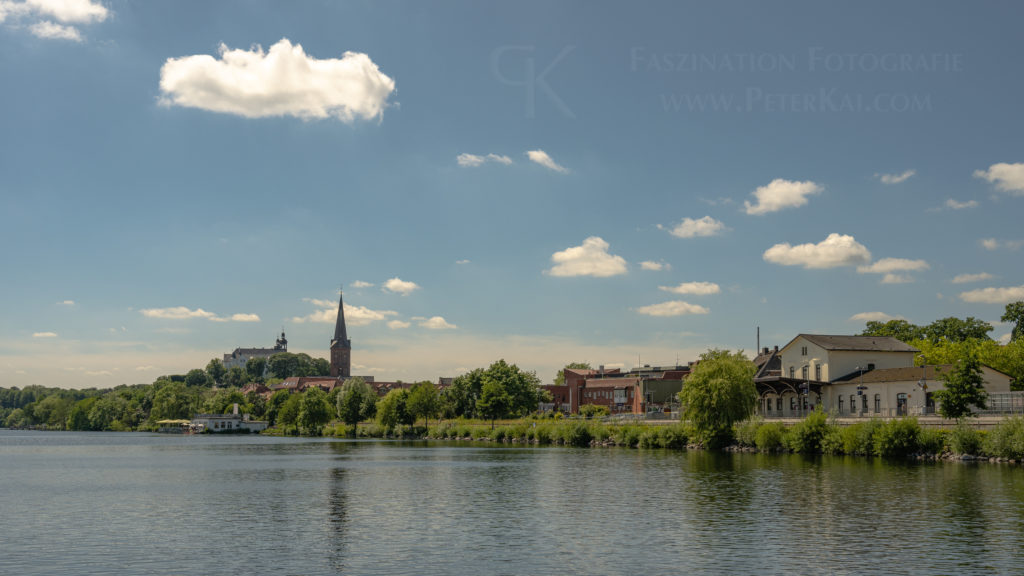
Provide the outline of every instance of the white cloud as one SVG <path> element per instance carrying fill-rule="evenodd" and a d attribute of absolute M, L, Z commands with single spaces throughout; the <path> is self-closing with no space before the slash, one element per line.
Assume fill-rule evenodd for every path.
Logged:
<path fill-rule="evenodd" d="M 411 324 L 408 322 L 397 320 L 392 320 L 387 323 L 388 328 L 392 329 L 392 330 L 408 328 Z"/>
<path fill-rule="evenodd" d="M 283 38 L 265 51 L 258 45 L 249 50 L 230 49 L 222 43 L 219 49 L 219 59 L 203 54 L 168 59 L 160 71 L 161 104 L 188 107 L 252 118 L 292 116 L 304 119 L 323 119 L 332 117 L 348 124 L 357 118 L 367 119 L 381 118 L 389 97 L 395 88 L 395 81 L 382 73 L 368 55 L 346 51 L 340 59 L 316 59 L 306 54 L 301 46 Z"/>
<path fill-rule="evenodd" d="M 156 369 L 156 367 L 151 365 L 143 365 L 139 366 L 136 366 L 135 369 L 137 371 L 151 371 Z"/>
<path fill-rule="evenodd" d="M 1016 196 L 1024 196 L 1024 163 L 998 163 L 992 165 L 986 170 L 977 170 L 973 173 L 975 177 L 984 179 L 991 183 L 995 183 L 996 189 L 1002 191 L 1007 192 L 1011 195 Z"/>
<path fill-rule="evenodd" d="M 456 264 L 461 265 L 468 264 L 472 262 L 468 259 L 462 259 L 456 261 Z"/>
<path fill-rule="evenodd" d="M 442 316 L 434 316 L 430 318 L 422 321 L 418 324 L 422 327 L 433 330 L 440 330 L 457 329 L 456 325 L 448 323 Z"/>
<path fill-rule="evenodd" d="M 1024 285 L 1019 286 L 1005 287 L 991 287 L 973 290 L 960 293 L 959 298 L 966 302 L 976 303 L 1005 304 L 1019 300 L 1024 300 Z"/>
<path fill-rule="evenodd" d="M 49 332 L 37 332 L 32 334 L 32 338 L 55 338 L 58 336 L 57 333 L 48 331 Z"/>
<path fill-rule="evenodd" d="M 993 274 L 985 273 L 977 273 L 975 274 L 963 274 L 955 276 L 952 280 L 952 283 L 958 284 L 975 282 L 987 280 L 994 278 Z"/>
<path fill-rule="evenodd" d="M 711 311 L 705 307 L 688 303 L 683 301 L 667 301 L 662 303 L 640 307 L 635 310 L 639 314 L 657 317 L 671 317 L 690 314 L 707 314 Z"/>
<path fill-rule="evenodd" d="M 1002 248 L 1010 250 L 1016 250 L 1024 246 L 1024 241 L 1020 240 L 1013 240 L 1001 241 L 994 238 L 986 238 L 980 240 L 981 245 L 986 249 L 992 251 Z"/>
<path fill-rule="evenodd" d="M 29 26 L 29 30 L 34 36 L 45 39 L 59 39 L 68 40 L 76 42 L 82 42 L 82 37 L 78 29 L 73 26 L 67 26 L 44 20 L 33 24 Z"/>
<path fill-rule="evenodd" d="M 71 300 L 64 300 L 62 301 L 57 303 L 58 305 L 67 306 L 73 306 L 75 305 L 75 301 Z"/>
<path fill-rule="evenodd" d="M 815 244 L 810 243 L 792 246 L 788 243 L 776 244 L 764 252 L 763 257 L 765 261 L 788 266 L 802 266 L 808 269 L 820 269 L 865 264 L 871 260 L 870 251 L 864 246 L 856 241 L 853 236 L 832 233 L 822 242 Z"/>
<path fill-rule="evenodd" d="M 876 311 L 874 312 L 864 312 L 855 314 L 848 319 L 851 321 L 856 321 L 865 322 L 872 321 L 887 322 L 891 320 L 904 319 L 902 316 L 895 316 L 882 312 Z"/>
<path fill-rule="evenodd" d="M 686 217 L 669 232 L 674 236 L 681 238 L 708 237 L 717 235 L 727 229 L 722 222 L 709 216 L 705 216 L 699 219 L 694 219 Z"/>
<path fill-rule="evenodd" d="M 602 277 L 608 277 L 627 273 L 627 264 L 624 258 L 608 253 L 609 244 L 600 237 L 592 236 L 584 240 L 581 246 L 567 248 L 566 250 L 554 253 L 551 257 L 551 261 L 556 265 L 546 272 L 552 276 L 565 277 L 585 276 Z"/>
<path fill-rule="evenodd" d="M 259 322 L 260 318 L 257 314 L 241 313 L 236 313 L 231 316 L 230 320 L 234 322 Z"/>
<path fill-rule="evenodd" d="M 420 286 L 413 282 L 404 281 L 397 277 L 386 280 L 383 286 L 386 291 L 403 295 L 407 295 L 420 288 Z"/>
<path fill-rule="evenodd" d="M 954 210 L 960 210 L 969 208 L 973 208 L 978 206 L 978 202 L 974 200 L 970 200 L 965 202 L 960 202 L 954 199 L 950 198 L 945 203 L 945 207 Z"/>
<path fill-rule="evenodd" d="M 183 306 L 177 306 L 179 307 L 140 309 L 141 314 L 149 318 L 168 319 L 178 320 L 182 319 L 199 318 L 204 318 L 211 319 L 216 318 L 216 314 L 204 310 L 200 308 L 193 310 Z"/>
<path fill-rule="evenodd" d="M 526 154 L 530 161 L 560 173 L 569 173 L 568 169 L 556 163 L 547 153 L 542 150 L 534 150 L 526 152 Z"/>
<path fill-rule="evenodd" d="M 881 281 L 882 284 L 901 284 L 914 282 L 914 278 L 907 274 L 885 273 Z"/>
<path fill-rule="evenodd" d="M 907 170 L 900 174 L 874 174 L 883 184 L 898 184 L 907 180 L 916 174 L 916 170 Z"/>
<path fill-rule="evenodd" d="M 490 153 L 485 156 L 464 153 L 458 155 L 456 159 L 459 166 L 468 167 L 476 167 L 488 162 L 494 162 L 510 166 L 513 162 L 511 158 L 507 156 Z"/>
<path fill-rule="evenodd" d="M 869 265 L 859 266 L 857 268 L 858 273 L 863 273 L 886 274 L 898 272 L 920 271 L 929 269 L 929 264 L 923 260 L 913 260 L 901 258 L 893 258 L 883 258 Z"/>
<path fill-rule="evenodd" d="M 720 287 L 718 284 L 709 282 L 688 282 L 686 283 L 681 283 L 677 286 L 672 287 L 668 286 L 659 286 L 659 290 L 677 294 L 708 295 L 720 293 Z"/>
<path fill-rule="evenodd" d="M 802 206 L 808 203 L 807 197 L 821 192 L 824 188 L 816 183 L 809 181 L 800 182 L 781 179 L 775 179 L 767 185 L 759 187 L 753 192 L 758 204 L 753 204 L 749 201 L 745 201 L 746 214 L 759 215 Z"/>
<path fill-rule="evenodd" d="M 367 288 L 375 286 L 373 283 L 357 280 L 350 285 L 354 288 Z"/>
<path fill-rule="evenodd" d="M 389 310 L 373 310 L 363 306 L 355 306 L 345 303 L 344 308 L 345 319 L 348 326 L 364 326 L 377 321 L 383 321 L 390 317 L 397 316 L 398 312 Z M 312 303 L 320 309 L 306 316 L 292 318 L 293 323 L 303 323 L 307 322 L 331 324 L 335 323 L 337 319 L 337 305 L 327 300 L 313 299 L 303 299 Z"/>
<path fill-rule="evenodd" d="M 671 266 L 668 264 L 663 262 L 647 261 L 640 262 L 641 270 L 655 271 L 659 271 L 671 269 Z"/>
<path fill-rule="evenodd" d="M 104 21 L 109 14 L 108 9 L 98 2 L 90 0 L 26 0 L 25 5 L 37 13 L 55 18 L 62 22 L 70 22 L 84 24 Z"/>

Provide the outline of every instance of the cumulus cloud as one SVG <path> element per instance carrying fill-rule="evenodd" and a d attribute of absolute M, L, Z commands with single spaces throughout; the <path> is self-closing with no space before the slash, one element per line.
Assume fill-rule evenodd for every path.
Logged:
<path fill-rule="evenodd" d="M 407 295 L 420 288 L 420 286 L 413 282 L 404 281 L 397 277 L 386 280 L 383 286 L 386 291 L 403 295 Z"/>
<path fill-rule="evenodd" d="M 792 266 L 801 266 L 808 269 L 822 269 L 863 264 L 867 264 L 871 259 L 870 251 L 864 246 L 856 241 L 853 236 L 832 233 L 822 242 L 815 244 L 810 243 L 793 246 L 788 243 L 776 244 L 764 252 L 763 257 L 765 261 L 781 265 Z"/>
<path fill-rule="evenodd" d="M 457 329 L 456 325 L 448 323 L 442 316 L 434 316 L 428 319 L 422 320 L 419 324 L 421 327 L 433 330 L 442 330 Z"/>
<path fill-rule="evenodd" d="M 672 267 L 668 264 L 663 262 L 647 261 L 640 262 L 641 270 L 654 271 L 658 271 L 667 270 Z"/>
<path fill-rule="evenodd" d="M 725 224 L 709 216 L 705 216 L 699 219 L 694 219 L 686 217 L 677 225 L 669 231 L 672 235 L 679 238 L 689 238 L 715 236 L 726 230 Z"/>
<path fill-rule="evenodd" d="M 960 299 L 966 302 L 977 303 L 1000 304 L 1005 304 L 1019 300 L 1024 300 L 1024 285 L 1019 286 L 1003 287 L 990 287 L 963 292 L 959 294 Z"/>
<path fill-rule="evenodd" d="M 29 30 L 34 36 L 45 39 L 59 39 L 68 40 L 81 43 L 83 39 L 78 29 L 72 26 L 61 25 L 50 21 L 40 21 L 29 26 Z"/>
<path fill-rule="evenodd" d="M 864 312 L 855 314 L 848 319 L 852 321 L 866 322 L 871 321 L 887 322 L 891 320 L 904 319 L 903 317 L 891 315 L 880 311 L 873 312 Z"/>
<path fill-rule="evenodd" d="M 471 263 L 471 260 L 467 259 L 461 259 L 454 262 L 458 265 L 462 265 Z"/>
<path fill-rule="evenodd" d="M 999 243 L 997 239 L 991 238 L 980 239 L 980 242 L 985 249 L 990 250 L 995 250 L 999 248 Z"/>
<path fill-rule="evenodd" d="M 32 338 L 41 338 L 39 339 L 48 338 L 55 338 L 58 336 L 57 333 L 50 331 L 45 332 L 36 332 L 32 334 Z"/>
<path fill-rule="evenodd" d="M 367 119 L 381 118 L 389 97 L 395 89 L 395 82 L 381 71 L 368 55 L 346 51 L 340 59 L 317 59 L 306 54 L 301 46 L 283 38 L 265 51 L 258 45 L 249 50 L 230 49 L 222 43 L 219 49 L 219 58 L 203 54 L 168 59 L 160 71 L 161 103 L 253 118 L 292 116 L 306 120 L 333 118 L 349 124 L 357 118 Z"/>
<path fill-rule="evenodd" d="M 526 154 L 530 161 L 560 173 L 568 173 L 569 170 L 555 162 L 545 151 L 541 150 L 526 151 Z"/>
<path fill-rule="evenodd" d="M 367 288 L 375 286 L 373 283 L 357 280 L 350 285 L 354 288 Z"/>
<path fill-rule="evenodd" d="M 996 189 L 1008 193 L 1013 196 L 1024 196 L 1024 163 L 999 163 L 991 165 L 987 170 L 975 170 L 974 176 L 995 184 Z"/>
<path fill-rule="evenodd" d="M 911 169 L 899 174 L 880 174 L 876 173 L 875 175 L 883 184 L 898 184 L 907 180 L 915 175 L 916 171 Z"/>
<path fill-rule="evenodd" d="M 404 329 L 409 327 L 411 323 L 398 320 L 392 320 L 387 323 L 388 328 L 393 330 L 400 329 Z"/>
<path fill-rule="evenodd" d="M 608 253 L 609 244 L 600 237 L 592 236 L 584 240 L 582 245 L 568 248 L 552 255 L 551 260 L 555 265 L 546 272 L 552 276 L 567 277 L 581 276 L 608 277 L 627 273 L 627 264 L 624 258 Z"/>
<path fill-rule="evenodd" d="M 688 282 L 681 283 L 677 286 L 659 286 L 659 290 L 677 294 L 708 295 L 720 293 L 720 287 L 718 284 L 709 282 Z"/>
<path fill-rule="evenodd" d="M 867 266 L 858 266 L 857 271 L 860 273 L 886 273 L 904 271 L 917 271 L 929 269 L 928 263 L 923 260 L 913 260 L 901 258 L 890 258 L 883 258 Z"/>
<path fill-rule="evenodd" d="M 513 162 L 511 158 L 507 156 L 490 153 L 485 156 L 464 153 L 458 155 L 456 159 L 458 165 L 465 167 L 476 167 L 488 162 L 493 162 L 505 165 L 511 165 Z"/>
<path fill-rule="evenodd" d="M 908 274 L 894 273 L 885 273 L 881 281 L 882 284 L 901 284 L 914 282 L 914 278 Z"/>
<path fill-rule="evenodd" d="M 758 215 L 776 212 L 788 208 L 800 207 L 808 203 L 808 196 L 819 194 L 824 188 L 818 184 L 810 181 L 799 182 L 780 179 L 775 179 L 767 185 L 758 187 L 753 193 L 757 203 L 753 204 L 749 201 L 745 201 L 746 214 Z"/>
<path fill-rule="evenodd" d="M 236 313 L 231 316 L 230 320 L 234 322 L 259 322 L 260 318 L 257 314 L 245 313 Z"/>
<path fill-rule="evenodd" d="M 79 42 L 83 40 L 80 30 L 71 24 L 91 24 L 104 21 L 109 16 L 109 10 L 100 3 L 89 0 L 27 0 L 23 2 L 14 2 L 10 0 L 0 0 L 0 23 L 10 18 L 15 21 L 28 20 L 28 31 L 38 38 L 68 40 Z M 53 20 L 63 23 L 59 24 Z"/>
<path fill-rule="evenodd" d="M 76 301 L 68 299 L 57 303 L 58 305 L 67 306 L 74 306 Z"/>
<path fill-rule="evenodd" d="M 986 238 L 980 240 L 981 245 L 986 249 L 992 251 L 1002 248 L 1010 250 L 1016 250 L 1024 246 L 1024 241 L 1019 240 L 1009 241 L 1003 241 L 993 238 Z"/>
<path fill-rule="evenodd" d="M 216 314 L 204 310 L 200 308 L 193 310 L 183 306 L 176 307 L 143 309 L 139 312 L 144 316 L 151 318 L 178 320 L 196 318 L 204 318 L 208 319 L 217 318 Z"/>
<path fill-rule="evenodd" d="M 952 283 L 957 284 L 968 283 L 988 280 L 995 277 L 991 274 L 987 273 L 968 274 L 963 274 L 955 276 L 952 280 Z"/>
<path fill-rule="evenodd" d="M 978 206 L 978 202 L 974 200 L 970 200 L 965 202 L 961 202 L 951 198 L 944 203 L 945 207 L 954 210 L 959 210 L 977 207 Z"/>
<path fill-rule="evenodd" d="M 389 310 L 373 310 L 363 306 L 355 306 L 345 303 L 344 310 L 346 324 L 350 326 L 363 326 L 392 317 L 397 316 L 397 312 Z M 305 316 L 291 318 L 293 323 L 303 323 L 310 322 L 315 323 L 334 324 L 337 319 L 337 304 L 327 300 L 307 298 L 303 300 L 309 302 L 318 307 L 319 309 Z"/>
<path fill-rule="evenodd" d="M 671 317 L 692 314 L 707 314 L 711 311 L 705 307 L 676 300 L 678 301 L 669 301 L 637 308 L 636 312 L 643 315 L 658 317 Z"/>

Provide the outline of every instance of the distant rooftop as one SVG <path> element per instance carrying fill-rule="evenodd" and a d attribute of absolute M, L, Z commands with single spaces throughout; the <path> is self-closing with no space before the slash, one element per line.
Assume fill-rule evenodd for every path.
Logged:
<path fill-rule="evenodd" d="M 797 338 L 802 337 L 812 343 L 830 351 L 873 351 L 896 352 L 919 352 L 919 350 L 893 337 L 869 336 L 829 335 L 799 334 Z"/>

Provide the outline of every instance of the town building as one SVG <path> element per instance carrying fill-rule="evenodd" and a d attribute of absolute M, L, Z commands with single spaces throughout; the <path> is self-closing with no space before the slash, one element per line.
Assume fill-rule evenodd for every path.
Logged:
<path fill-rule="evenodd" d="M 330 375 L 333 377 L 343 379 L 350 377 L 351 373 L 351 340 L 347 337 L 347 333 L 344 315 L 343 299 L 343 295 L 339 289 L 339 302 L 334 337 L 331 341 L 330 346 Z"/>
<path fill-rule="evenodd" d="M 612 414 L 657 414 L 670 413 L 678 409 L 678 393 L 682 390 L 683 382 L 690 372 L 691 366 L 679 366 L 655 367 L 644 365 L 623 373 L 620 369 L 605 369 L 604 365 L 596 369 L 564 369 L 565 391 L 558 391 L 567 396 L 569 413 L 578 413 L 581 405 L 591 404 L 608 407 Z"/>
<path fill-rule="evenodd" d="M 201 432 L 218 433 L 225 432 L 258 433 L 267 428 L 268 422 L 251 420 L 249 414 L 239 414 L 239 405 L 235 403 L 231 414 L 196 414 L 190 422 L 189 427 L 192 432 Z"/>
<path fill-rule="evenodd" d="M 268 359 L 275 354 L 287 352 L 287 342 L 284 331 L 282 331 L 273 348 L 237 348 L 232 352 L 228 354 L 224 354 L 222 362 L 225 368 L 229 370 L 234 367 L 239 367 L 244 369 L 247 363 L 250 359 L 259 358 Z"/>
<path fill-rule="evenodd" d="M 952 366 L 915 366 L 915 359 L 920 357 L 924 365 L 926 360 L 917 349 L 892 337 L 800 334 L 780 349 L 762 349 L 754 361 L 758 368 L 754 381 L 759 397 L 758 412 L 765 417 L 801 417 L 820 406 L 823 410 L 843 416 L 878 416 L 883 417 L 934 413 L 937 407 L 932 394 L 943 388 L 941 374 L 950 370 Z M 987 366 L 982 368 L 986 391 L 992 393 L 1010 392 L 1010 377 Z"/>

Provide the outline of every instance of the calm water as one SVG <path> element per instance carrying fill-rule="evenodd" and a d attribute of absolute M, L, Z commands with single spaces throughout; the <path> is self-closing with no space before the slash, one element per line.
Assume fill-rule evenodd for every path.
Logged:
<path fill-rule="evenodd" d="M 647 451 L 620 449 L 504 448 L 444 444 L 99 433 L 47 433 L 0 431 L 0 574 L 698 574 L 1024 574 L 1024 469 L 984 464 L 896 464 L 864 459 Z"/>

